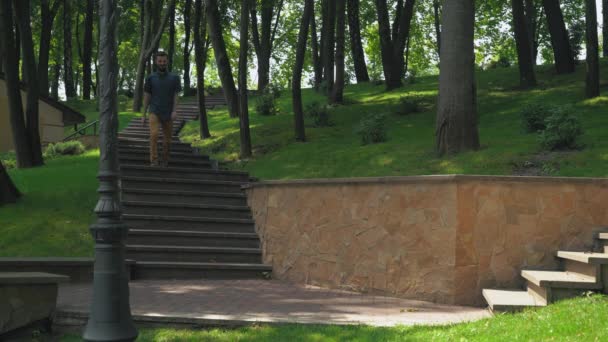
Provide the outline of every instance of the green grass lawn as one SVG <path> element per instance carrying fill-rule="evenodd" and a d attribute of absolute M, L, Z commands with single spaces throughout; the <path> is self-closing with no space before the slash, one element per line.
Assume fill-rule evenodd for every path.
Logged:
<path fill-rule="evenodd" d="M 355 341 L 359 342 L 420 341 L 597 341 L 605 341 L 608 334 L 608 297 L 599 294 L 560 302 L 545 308 L 532 309 L 516 314 L 502 314 L 491 318 L 469 323 L 441 326 L 402 326 L 390 328 L 382 328 L 366 326 L 304 325 L 292 325 L 274 326 L 262 325 L 230 330 L 213 329 L 201 330 L 152 329 L 140 331 L 140 336 L 137 341 L 227 341 L 275 341 L 330 342 Z M 72 335 L 66 337 L 61 341 L 78 341 L 80 337 Z"/>

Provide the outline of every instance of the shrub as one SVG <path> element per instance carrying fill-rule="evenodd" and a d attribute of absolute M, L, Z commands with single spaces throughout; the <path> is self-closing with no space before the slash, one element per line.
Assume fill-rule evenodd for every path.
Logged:
<path fill-rule="evenodd" d="M 312 119 L 313 125 L 315 127 L 324 127 L 333 126 L 333 122 L 330 120 L 328 110 L 326 105 L 321 105 L 318 101 L 307 106 L 306 110 L 306 114 Z"/>
<path fill-rule="evenodd" d="M 560 108 L 554 106 L 537 103 L 526 105 L 520 112 L 523 122 L 524 129 L 528 132 L 537 132 L 541 131 L 545 129 L 545 119 L 555 113 Z"/>
<path fill-rule="evenodd" d="M 362 145 L 383 142 L 387 140 L 387 132 L 386 121 L 387 115 L 384 113 L 379 113 L 366 116 L 361 121 L 355 132 L 360 136 Z"/>
<path fill-rule="evenodd" d="M 583 130 L 578 117 L 572 114 L 570 110 L 563 108 L 559 108 L 550 116 L 545 119 L 545 130 L 540 133 L 539 137 L 542 147 L 547 150 L 553 150 L 574 149 L 578 147 L 577 140 L 583 133 Z"/>
<path fill-rule="evenodd" d="M 409 97 L 401 97 L 399 101 L 399 103 L 398 107 L 396 111 L 396 114 L 401 115 L 408 115 L 414 113 L 416 113 L 420 111 L 419 100 L 415 98 Z"/>
<path fill-rule="evenodd" d="M 281 95 L 282 91 L 281 87 L 276 84 L 270 83 L 264 88 L 263 93 L 263 94 L 267 94 L 271 96 L 275 99 L 279 98 Z"/>
<path fill-rule="evenodd" d="M 276 103 L 275 99 L 272 94 L 264 93 L 257 98 L 255 107 L 258 114 L 266 116 L 276 115 L 278 111 L 276 107 Z"/>
<path fill-rule="evenodd" d="M 80 141 L 72 140 L 74 141 L 60 142 L 56 143 L 52 144 L 52 143 L 47 146 L 44 152 L 44 158 L 52 158 L 61 155 L 77 155 L 81 154 L 85 152 L 85 147 Z"/>

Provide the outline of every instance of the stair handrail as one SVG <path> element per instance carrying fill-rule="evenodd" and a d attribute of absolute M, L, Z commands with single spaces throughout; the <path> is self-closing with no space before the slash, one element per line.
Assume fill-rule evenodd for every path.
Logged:
<path fill-rule="evenodd" d="M 97 135 L 97 126 L 99 122 L 99 120 L 95 120 L 84 126 L 79 129 L 77 129 L 77 125 L 75 125 L 75 132 L 70 135 L 66 137 L 62 140 L 64 142 L 72 139 L 78 136 L 84 136 L 86 131 L 89 127 L 93 126 L 93 135 Z"/>

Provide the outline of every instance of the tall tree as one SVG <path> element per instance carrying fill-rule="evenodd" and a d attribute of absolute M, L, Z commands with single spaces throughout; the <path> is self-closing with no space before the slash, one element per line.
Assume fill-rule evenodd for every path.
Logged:
<path fill-rule="evenodd" d="M 528 39 L 530 44 L 530 51 L 532 55 L 531 57 L 533 65 L 536 65 L 536 62 L 538 50 L 538 43 L 537 34 L 539 26 L 538 21 L 538 12 L 539 7 L 536 1 L 532 0 L 525 0 L 525 13 L 526 25 L 529 37 Z"/>
<path fill-rule="evenodd" d="M 258 24 L 257 9 L 255 5 L 251 7 L 252 38 L 257 60 L 258 76 L 258 91 L 264 90 L 270 81 L 270 61 L 277 29 L 284 1 L 285 0 L 261 0 L 261 9 L 260 7 L 261 16 L 260 20 L 261 32 L 258 28 Z"/>
<path fill-rule="evenodd" d="M 293 68 L 292 89 L 292 101 L 294 113 L 295 129 L 295 136 L 297 141 L 306 142 L 304 122 L 304 117 L 302 105 L 301 88 L 301 80 L 305 54 L 307 37 L 308 35 L 308 27 L 310 26 L 311 16 L 314 16 L 314 5 L 313 0 L 305 0 L 305 5 L 303 15 L 301 21 L 296 48 L 296 60 Z"/>
<path fill-rule="evenodd" d="M 441 18 L 440 11 L 440 0 L 433 0 L 433 7 L 434 21 L 435 31 L 437 43 L 437 52 L 439 56 L 440 54 L 441 29 L 440 20 L 440 16 Z"/>
<path fill-rule="evenodd" d="M 351 50 L 357 83 L 365 82 L 369 82 L 369 76 L 367 68 L 361 39 L 359 9 L 359 0 L 348 0 L 347 3 L 348 21 Z"/>
<path fill-rule="evenodd" d="M 140 52 L 136 77 L 136 83 L 134 91 L 133 104 L 133 111 L 139 112 L 142 106 L 143 94 L 143 85 L 146 66 L 152 54 L 156 49 L 168 20 L 168 18 L 171 13 L 169 9 L 175 6 L 175 0 L 171 0 L 163 18 L 161 22 L 158 26 L 153 37 L 151 27 L 154 15 L 153 2 L 152 0 L 144 0 L 144 25 L 142 43 L 140 47 Z M 158 10 L 160 11 L 160 6 L 157 6 Z"/>
<path fill-rule="evenodd" d="M 335 83 L 332 89 L 330 97 L 330 103 L 343 103 L 343 93 L 345 82 L 345 26 L 346 4 L 345 0 L 336 0 L 336 40 L 335 63 L 336 70 L 335 77 Z"/>
<path fill-rule="evenodd" d="M 91 64 L 93 48 L 93 21 L 95 0 L 86 0 L 85 29 L 82 58 L 83 56 L 83 86 L 82 90 L 83 99 L 87 100 L 91 98 L 92 78 L 92 71 Z"/>
<path fill-rule="evenodd" d="M 595 0 L 585 0 L 586 26 L 586 97 L 591 98 L 599 96 L 600 92 L 599 87 L 599 56 L 597 24 L 597 13 Z"/>
<path fill-rule="evenodd" d="M 183 87 L 185 96 L 191 94 L 190 79 L 190 55 L 191 51 L 190 46 L 191 19 L 192 0 L 185 0 L 184 9 L 184 25 L 185 37 L 183 59 L 183 65 L 184 75 L 183 79 L 184 87 Z"/>
<path fill-rule="evenodd" d="M 240 44 L 239 65 L 238 80 L 240 96 L 239 97 L 240 103 L 239 113 L 240 135 L 240 158 L 246 158 L 251 157 L 252 153 L 250 132 L 248 110 L 247 81 L 247 65 L 248 45 L 249 33 L 248 35 L 249 21 L 249 9 L 251 6 L 251 0 L 241 0 L 240 34 Z"/>
<path fill-rule="evenodd" d="M 551 37 L 551 44 L 553 49 L 556 69 L 557 73 L 561 74 L 574 72 L 575 68 L 574 55 L 573 57 L 569 39 L 560 5 L 559 0 L 542 0 L 546 16 L 548 29 Z"/>
<path fill-rule="evenodd" d="M 5 168 L 0 160 L 0 207 L 4 204 L 10 203 L 14 203 L 21 195 L 20 193 L 12 181 Z"/>
<path fill-rule="evenodd" d="M 25 168 L 34 166 L 32 150 L 26 129 L 19 85 L 19 62 L 17 56 L 18 49 L 16 45 L 14 32 L 15 28 L 13 17 L 13 8 L 11 0 L 0 0 L 0 43 L 2 47 L 0 50 L 4 51 L 4 63 L 3 68 L 5 75 L 6 94 L 8 99 L 10 121 L 18 168 Z"/>
<path fill-rule="evenodd" d="M 55 0 L 51 6 L 50 4 L 50 0 L 40 0 L 41 12 L 41 18 L 40 39 L 38 55 L 38 79 L 40 87 L 40 94 L 45 97 L 49 97 L 49 57 L 51 49 L 51 42 L 53 23 L 59 8 L 61 4 L 61 0 Z"/>
<path fill-rule="evenodd" d="M 168 59 L 168 70 L 172 71 L 173 69 L 173 63 L 175 51 L 175 36 L 176 32 L 175 21 L 175 12 L 176 8 L 175 3 L 171 9 L 170 7 L 170 11 L 171 13 L 169 19 L 169 36 Z"/>
<path fill-rule="evenodd" d="M 72 50 L 72 0 L 63 0 L 63 39 L 64 55 L 63 59 L 64 65 L 63 71 L 65 92 L 67 98 L 72 98 L 77 96 L 74 81 Z"/>
<path fill-rule="evenodd" d="M 603 49 L 603 57 L 608 57 L 608 0 L 602 0 L 602 27 Z"/>
<path fill-rule="evenodd" d="M 322 32 L 322 53 L 323 70 L 324 74 L 323 77 L 326 87 L 327 94 L 331 95 L 334 83 L 335 41 L 335 36 L 336 2 L 333 0 L 322 0 L 322 17 L 323 21 Z"/>
<path fill-rule="evenodd" d="M 439 94 L 436 124 L 436 144 L 438 153 L 442 155 L 467 150 L 476 150 L 480 147 L 477 125 L 476 95 L 474 69 L 474 21 L 475 15 L 474 0 L 444 0 L 442 16 L 442 27 L 439 86 Z"/>
<path fill-rule="evenodd" d="M 204 16 L 202 0 L 195 0 L 194 29 L 194 41 L 195 57 L 197 73 L 197 97 L 199 109 L 199 135 L 201 139 L 206 139 L 211 137 L 209 129 L 206 107 L 205 94 L 205 72 L 208 53 L 209 40 L 207 38 L 207 30 L 205 24 L 201 25 L 201 22 L 206 23 L 206 19 Z"/>
<path fill-rule="evenodd" d="M 209 34 L 213 48 L 219 76 L 221 81 L 223 90 L 227 103 L 230 115 L 233 118 L 239 117 L 239 105 L 238 94 L 235 86 L 232 72 L 223 36 L 219 10 L 218 7 L 217 0 L 205 0 L 205 11 L 207 19 Z"/>
<path fill-rule="evenodd" d="M 318 91 L 323 77 L 323 67 L 319 49 L 319 45 L 318 41 L 316 23 L 314 11 L 310 17 L 311 43 L 311 48 L 312 60 L 314 72 L 314 89 Z"/>
<path fill-rule="evenodd" d="M 532 44 L 528 30 L 527 22 L 524 10 L 524 5 L 523 0 L 511 0 L 513 20 L 513 27 L 516 44 L 520 79 L 520 86 L 523 88 L 528 88 L 536 85 L 536 79 L 534 69 L 534 64 L 532 60 L 533 55 L 531 50 Z"/>
<path fill-rule="evenodd" d="M 398 0 L 395 12 L 396 13 L 393 24 L 392 33 L 389 23 L 389 14 L 386 0 L 375 0 L 378 18 L 381 52 L 382 62 L 387 90 L 398 88 L 402 85 L 402 79 L 405 73 L 404 64 L 404 53 L 406 41 L 410 34 L 411 20 L 413 15 L 415 0 Z"/>

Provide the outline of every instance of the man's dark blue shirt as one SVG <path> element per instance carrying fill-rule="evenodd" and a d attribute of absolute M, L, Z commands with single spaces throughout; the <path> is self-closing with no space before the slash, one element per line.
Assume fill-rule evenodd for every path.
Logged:
<path fill-rule="evenodd" d="M 144 92 L 151 94 L 149 107 L 148 111 L 157 115 L 163 122 L 171 119 L 171 114 L 173 110 L 174 100 L 175 94 L 181 91 L 181 83 L 178 75 L 168 72 L 162 73 L 154 72 L 147 77 L 144 87 Z"/>

